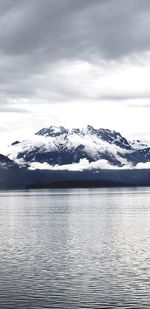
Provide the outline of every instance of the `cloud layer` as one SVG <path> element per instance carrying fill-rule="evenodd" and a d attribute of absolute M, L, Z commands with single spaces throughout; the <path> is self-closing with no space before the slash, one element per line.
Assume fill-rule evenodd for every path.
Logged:
<path fill-rule="evenodd" d="M 63 86 L 53 81 L 53 73 L 51 77 L 50 71 L 63 62 L 84 62 L 93 63 L 99 66 L 99 62 L 106 61 L 117 61 L 124 57 L 138 56 L 142 52 L 149 52 L 150 44 L 149 36 L 150 20 L 149 16 L 150 4 L 149 0 L 128 0 L 124 1 L 116 0 L 82 0 L 78 1 L 70 0 L 32 0 L 28 1 L 18 0 L 2 0 L 0 4 L 1 17 L 0 24 L 0 104 L 12 103 L 16 100 L 28 99 L 34 97 L 38 98 L 38 89 L 43 89 L 43 99 L 50 98 L 59 100 L 63 95 Z M 111 98 L 111 94 L 108 94 L 108 98 Z M 44 90 L 43 87 L 43 79 L 44 81 Z"/>
<path fill-rule="evenodd" d="M 150 8 L 150 4 L 149 0 L 128 0 L 124 1 L 116 0 L 82 0 L 78 1 L 70 0 L 32 0 L 28 1 L 18 0 L 8 1 L 1 1 L 0 7 L 1 9 L 1 29 L 0 33 L 1 47 L 1 51 L 8 55 L 28 56 L 34 63 L 38 60 L 43 63 L 64 58 L 77 59 L 79 60 L 87 58 L 102 57 L 113 59 L 131 54 L 149 50 L 150 45 L 149 38 L 149 34 L 148 30 L 150 26 L 149 12 Z"/>
<path fill-rule="evenodd" d="M 112 165 L 106 160 L 98 160 L 94 162 L 90 162 L 86 159 L 82 159 L 78 162 L 80 163 L 67 164 L 65 165 L 57 165 L 53 166 L 45 162 L 45 163 L 34 162 L 30 164 L 29 170 L 42 170 L 61 171 L 75 171 L 94 170 L 98 173 L 99 173 L 101 169 L 108 169 L 113 170 L 113 169 L 117 170 L 128 169 L 150 169 L 150 162 L 145 163 L 141 162 L 134 166 L 132 164 L 128 163 L 121 167 L 117 167 Z"/>
<path fill-rule="evenodd" d="M 47 117 L 43 114 L 43 120 L 52 122 L 61 120 L 53 110 L 53 105 L 65 103 L 64 115 L 67 111 L 67 105 L 91 103 L 91 114 L 94 102 L 102 106 L 101 114 L 107 101 L 110 105 L 110 110 L 114 102 L 129 107 L 133 104 L 149 108 L 150 92 L 149 88 L 150 68 L 150 42 L 149 38 L 150 20 L 150 0 L 128 0 L 124 1 L 116 0 L 33 0 L 1 0 L 0 5 L 0 113 L 5 112 L 4 123 L 8 123 L 7 127 L 10 134 L 9 123 L 12 130 L 18 131 L 21 127 L 19 114 L 23 114 L 25 125 L 32 127 L 38 127 L 38 122 L 43 110 L 44 103 Z M 0 130 L 6 125 L 1 123 Z M 138 121 L 135 127 L 138 131 Z M 121 112 L 118 118 L 122 117 Z"/>

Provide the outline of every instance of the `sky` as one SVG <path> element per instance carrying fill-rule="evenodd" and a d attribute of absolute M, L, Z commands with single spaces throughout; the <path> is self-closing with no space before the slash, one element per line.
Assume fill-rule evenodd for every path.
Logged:
<path fill-rule="evenodd" d="M 0 135 L 1 143 L 0 152 L 3 152 L 3 147 L 17 139 L 23 139 L 42 128 L 52 125 L 62 125 L 68 127 L 85 127 L 88 123 L 96 128 L 107 128 L 115 130 L 130 139 L 137 139 L 150 140 L 150 128 L 149 124 L 150 104 L 150 0 L 144 0 L 41 0 L 0 0 Z"/>

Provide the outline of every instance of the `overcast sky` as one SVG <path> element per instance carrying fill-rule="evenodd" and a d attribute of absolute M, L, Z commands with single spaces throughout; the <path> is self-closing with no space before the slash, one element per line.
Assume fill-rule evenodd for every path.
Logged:
<path fill-rule="evenodd" d="M 150 0 L 38 0 L 0 0 L 0 123 L 1 153 L 4 144 L 26 136 L 40 128 L 52 125 L 77 126 L 83 127 L 89 124 L 94 126 L 115 129 L 130 138 L 137 138 L 150 139 L 150 127 L 149 123 L 150 111 Z"/>

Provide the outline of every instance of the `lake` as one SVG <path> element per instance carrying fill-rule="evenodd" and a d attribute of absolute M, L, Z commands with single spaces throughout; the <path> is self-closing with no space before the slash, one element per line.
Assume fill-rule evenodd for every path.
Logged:
<path fill-rule="evenodd" d="M 5 191 L 0 191 L 0 308 L 20 308 L 53 308 L 67 309 L 90 308 L 134 308 L 138 309 L 150 308 L 150 188 L 110 188 L 108 189 L 80 189 Z"/>

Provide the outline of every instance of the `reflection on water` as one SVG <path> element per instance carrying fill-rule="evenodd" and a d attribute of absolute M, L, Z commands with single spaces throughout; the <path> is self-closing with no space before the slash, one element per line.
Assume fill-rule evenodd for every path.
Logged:
<path fill-rule="evenodd" d="M 24 191 L 0 191 L 0 308 L 58 308 L 62 309 L 95 308 L 150 308 L 150 299 L 149 295 L 150 285 L 150 189 L 146 188 L 125 189 L 83 189 Z"/>

